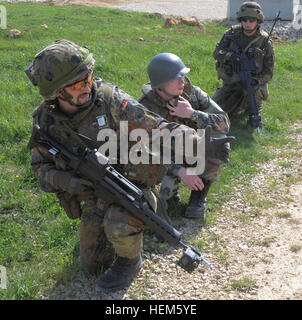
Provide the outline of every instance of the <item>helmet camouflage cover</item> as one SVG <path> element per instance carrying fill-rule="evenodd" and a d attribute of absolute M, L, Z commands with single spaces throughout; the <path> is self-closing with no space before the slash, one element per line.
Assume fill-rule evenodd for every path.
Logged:
<path fill-rule="evenodd" d="M 249 1 L 248 2 L 244 2 L 239 9 L 239 10 L 237 13 L 237 19 L 240 23 L 242 17 L 252 17 L 256 18 L 261 24 L 264 20 L 264 15 L 261 7 L 257 2 L 253 2 Z"/>
<path fill-rule="evenodd" d="M 87 47 L 82 47 L 68 40 L 57 40 L 45 48 L 36 55 L 32 63 L 25 71 L 25 72 L 35 86 L 39 86 L 40 94 L 45 98 L 50 100 L 55 98 L 59 89 L 72 82 L 84 75 L 92 71 L 95 61 L 92 55 L 89 51 Z"/>

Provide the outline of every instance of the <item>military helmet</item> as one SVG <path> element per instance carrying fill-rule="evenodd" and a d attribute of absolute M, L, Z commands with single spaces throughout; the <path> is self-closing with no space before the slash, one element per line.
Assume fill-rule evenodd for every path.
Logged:
<path fill-rule="evenodd" d="M 57 40 L 45 48 L 36 55 L 31 65 L 25 69 L 25 72 L 35 86 L 39 86 L 40 94 L 47 99 L 54 99 L 59 89 L 72 82 L 84 75 L 91 72 L 95 61 L 92 55 L 89 51 L 87 47 L 82 47 L 68 40 Z"/>
<path fill-rule="evenodd" d="M 247 1 L 249 2 L 244 2 L 239 9 L 239 10 L 237 13 L 237 19 L 240 23 L 242 17 L 252 17 L 256 18 L 259 22 L 260 23 L 264 22 L 264 15 L 261 7 L 257 2 Z"/>
<path fill-rule="evenodd" d="M 190 70 L 190 69 L 186 67 L 182 61 L 177 55 L 170 53 L 160 53 L 152 58 L 148 66 L 148 73 L 150 80 L 152 89 L 158 88 L 167 82 L 178 77 L 186 75 Z"/>

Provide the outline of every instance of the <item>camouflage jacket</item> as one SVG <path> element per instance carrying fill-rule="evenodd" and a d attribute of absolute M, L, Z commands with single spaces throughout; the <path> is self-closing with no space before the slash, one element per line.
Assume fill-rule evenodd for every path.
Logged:
<path fill-rule="evenodd" d="M 168 123 L 163 118 L 156 114 L 152 113 L 130 96 L 117 87 L 94 80 L 91 102 L 85 108 L 81 108 L 79 112 L 70 116 L 62 112 L 57 104 L 49 104 L 44 101 L 40 106 L 36 108 L 33 114 L 33 123 L 37 124 L 57 141 L 73 152 L 77 150 L 78 146 L 78 142 L 70 138 L 69 130 L 71 129 L 96 141 L 100 130 L 108 128 L 113 129 L 116 133 L 119 140 L 120 121 L 127 121 L 129 134 L 133 129 L 140 128 L 145 129 L 149 134 L 154 129 L 160 126 L 173 130 L 180 125 Z M 53 156 L 43 147 L 38 146 L 32 149 L 32 168 L 40 183 L 42 189 L 47 192 L 60 192 L 59 188 L 55 184 L 49 172 L 57 172 L 61 170 L 69 171 L 68 163 L 59 160 Z M 134 182 L 138 185 L 149 187 L 159 183 L 166 173 L 166 167 L 162 165 L 133 165 L 131 163 L 124 165 L 116 165 L 115 167 L 130 180 Z M 105 92 L 107 87 L 111 88 L 110 93 L 110 98 L 105 98 Z M 133 145 L 129 141 L 129 149 Z M 117 149 L 121 145 L 117 142 Z M 101 144 L 105 143 L 97 141 Z"/>
<path fill-rule="evenodd" d="M 273 77 L 275 58 L 274 47 L 271 39 L 267 39 L 269 35 L 259 27 L 256 33 L 252 36 L 246 36 L 243 32 L 241 25 L 236 25 L 227 30 L 220 41 L 216 46 L 213 56 L 216 61 L 216 67 L 218 74 L 218 78 L 224 80 L 234 74 L 230 59 L 232 54 L 231 50 L 234 50 L 236 46 L 246 51 L 248 56 L 256 59 L 257 67 L 256 73 L 251 75 L 258 79 L 260 85 L 268 83 Z"/>
<path fill-rule="evenodd" d="M 193 109 L 195 110 L 190 119 L 186 118 L 182 118 L 170 115 L 170 111 L 166 106 L 167 102 L 160 97 L 155 90 L 152 89 L 150 83 L 144 84 L 142 90 L 143 94 L 138 101 L 150 110 L 158 114 L 169 121 L 176 122 L 195 129 L 203 129 L 210 125 L 213 129 L 212 133 L 219 136 L 223 134 L 227 134 L 230 128 L 230 122 L 228 116 L 209 96 L 209 95 L 198 87 L 191 84 L 189 78 L 185 76 L 185 87 L 182 96 L 189 101 Z M 169 169 L 169 174 L 176 175 L 181 166 L 177 165 L 172 165 Z"/>

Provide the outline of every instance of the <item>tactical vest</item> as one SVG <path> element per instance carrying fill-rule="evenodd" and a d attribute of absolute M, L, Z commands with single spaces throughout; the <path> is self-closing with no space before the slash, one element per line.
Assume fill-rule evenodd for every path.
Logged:
<path fill-rule="evenodd" d="M 253 76 L 262 72 L 265 52 L 265 48 L 268 47 L 264 45 L 268 35 L 267 33 L 259 28 L 255 35 L 251 37 L 246 36 L 243 34 L 241 25 L 237 25 L 232 27 L 229 31 L 227 31 L 225 36 L 231 36 L 235 38 L 235 40 L 230 40 L 229 43 L 228 49 L 234 50 L 238 46 L 247 54 L 249 58 L 255 58 L 257 66 L 257 71 Z M 220 61 L 216 61 L 216 67 L 218 78 L 224 80 L 233 75 L 233 71 L 231 63 L 228 61 L 222 64 Z M 222 48 L 223 50 L 228 48 Z"/>

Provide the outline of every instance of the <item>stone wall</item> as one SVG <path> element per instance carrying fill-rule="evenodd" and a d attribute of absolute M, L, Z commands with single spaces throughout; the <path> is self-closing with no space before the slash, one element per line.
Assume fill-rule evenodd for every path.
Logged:
<path fill-rule="evenodd" d="M 302 6 L 302 0 L 259 0 L 255 2 L 258 2 L 261 6 L 265 16 L 265 20 L 273 20 L 276 16 L 277 13 L 280 9 L 280 16 L 282 20 L 286 20 L 290 21 L 294 20 L 295 15 L 295 11 L 300 3 Z M 227 18 L 231 20 L 236 20 L 236 14 L 239 8 L 243 2 L 248 0 L 228 0 Z"/>

